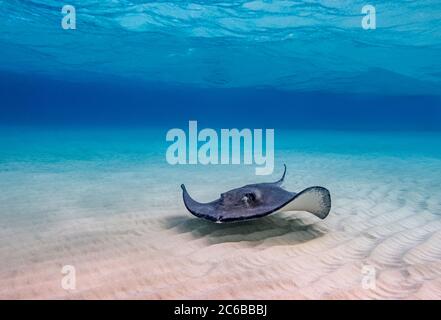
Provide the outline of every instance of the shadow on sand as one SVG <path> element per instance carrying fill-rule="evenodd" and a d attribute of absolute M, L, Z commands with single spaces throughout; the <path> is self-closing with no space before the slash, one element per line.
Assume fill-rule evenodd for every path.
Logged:
<path fill-rule="evenodd" d="M 290 217 L 285 214 L 278 213 L 270 216 L 248 221 L 218 224 L 189 216 L 172 216 L 164 218 L 164 227 L 168 229 L 173 229 L 179 233 L 189 233 L 196 239 L 204 238 L 210 245 L 214 244 L 232 242 L 246 242 L 247 246 L 265 243 L 269 245 L 292 245 L 301 243 L 315 239 L 322 236 L 326 233 L 326 229 L 318 224 L 306 224 L 302 219 Z"/>

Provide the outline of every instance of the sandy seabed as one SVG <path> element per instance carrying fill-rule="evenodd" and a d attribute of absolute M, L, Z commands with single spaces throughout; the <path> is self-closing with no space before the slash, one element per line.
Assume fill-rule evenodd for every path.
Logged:
<path fill-rule="evenodd" d="M 192 217 L 183 207 L 178 185 L 171 190 L 168 184 L 153 184 L 148 180 L 187 181 L 195 199 L 209 200 L 224 188 L 245 183 L 243 176 L 231 177 L 226 183 L 212 175 L 198 180 L 184 168 L 178 179 L 165 173 L 151 176 L 160 170 L 92 174 L 87 172 L 79 178 L 76 170 L 50 174 L 46 173 L 3 171 L 0 186 L 5 190 L 0 197 L 0 299 L 266 299 L 441 299 L 441 221 L 438 176 L 431 174 L 441 166 L 440 160 L 428 160 L 413 167 L 410 161 L 385 161 L 377 167 L 369 160 L 338 159 L 325 161 L 321 159 L 300 161 L 288 167 L 287 190 L 296 190 L 318 183 L 326 185 L 332 192 L 333 206 L 330 215 L 323 221 L 306 212 L 275 214 L 258 220 L 229 224 L 215 224 Z M 76 271 L 76 290 L 62 289 L 63 265 L 73 265 Z M 366 271 L 375 271 L 373 288 L 371 274 L 366 288 Z M 204 185 L 213 179 L 220 183 L 204 189 Z M 145 190 L 149 185 L 156 193 L 152 194 Z M 354 169 L 350 172 L 342 169 L 350 165 Z"/>
<path fill-rule="evenodd" d="M 69 298 L 74 299 L 205 299 L 210 298 L 233 299 L 351 299 L 416 298 L 441 299 L 441 219 L 429 213 L 416 214 L 387 204 L 375 204 L 369 197 L 363 201 L 365 210 L 354 211 L 354 205 L 341 203 L 324 222 L 304 213 L 284 213 L 249 222 L 219 225 L 193 218 L 184 212 L 180 215 L 165 215 L 157 218 L 147 217 L 142 212 L 90 218 L 70 219 L 60 222 L 22 223 L 19 231 L 2 227 L 0 252 L 2 257 L 0 279 L 0 298 L 27 299 Z M 76 290 L 67 291 L 61 288 L 61 267 L 68 264 L 76 267 Z M 366 270 L 365 266 L 374 267 L 376 279 L 375 288 L 362 288 Z M 375 193 L 382 190 L 371 190 L 370 197 Z"/>

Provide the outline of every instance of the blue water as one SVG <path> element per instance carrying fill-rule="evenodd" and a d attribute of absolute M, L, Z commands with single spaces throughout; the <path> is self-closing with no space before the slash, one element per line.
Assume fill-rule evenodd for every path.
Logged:
<path fill-rule="evenodd" d="M 412 183 L 427 180 L 427 189 L 438 182 L 431 173 L 439 167 L 441 120 L 441 4 L 437 1 L 400 2 L 394 1 L 373 1 L 377 14 L 377 29 L 365 31 L 361 26 L 363 1 L 196 1 L 192 2 L 140 1 L 69 1 L 76 7 L 77 30 L 64 30 L 61 26 L 62 13 L 60 1 L 0 1 L 0 172 L 5 175 L 4 210 L 14 210 L 16 200 L 32 182 L 33 173 L 45 177 L 35 185 L 47 184 L 50 190 L 58 181 L 73 179 L 77 188 L 86 187 L 93 177 L 106 180 L 125 171 L 128 175 L 125 186 L 132 185 L 132 196 L 139 195 L 132 175 L 148 177 L 151 202 L 164 209 L 172 202 L 160 196 L 164 189 L 173 190 L 173 205 L 180 209 L 179 184 L 191 176 L 201 188 L 211 175 L 225 177 L 222 186 L 229 187 L 255 177 L 252 166 L 170 166 L 165 159 L 166 143 L 165 134 L 169 128 L 187 128 L 189 120 L 197 120 L 201 128 L 275 128 L 275 174 L 285 161 L 300 182 L 335 186 L 340 179 L 363 181 L 372 175 L 381 184 L 391 175 L 399 180 L 410 174 Z M 101 196 L 97 193 L 84 202 L 96 202 Z M 33 212 L 43 208 L 31 206 L 23 212 Z M 118 188 L 107 183 L 103 190 Z M 205 187 L 207 194 L 220 191 Z"/>
<path fill-rule="evenodd" d="M 395 175 L 398 180 L 410 173 L 414 183 L 427 177 L 430 186 L 437 183 L 430 176 L 441 158 L 440 132 L 441 128 L 441 4 L 437 1 L 400 2 L 392 1 L 372 1 L 377 11 L 377 29 L 365 31 L 361 26 L 363 1 L 196 1 L 192 2 L 138 1 L 69 1 L 77 10 L 77 30 L 65 30 L 61 28 L 62 6 L 59 1 L 0 1 L 0 172 L 6 175 L 5 208 L 13 210 L 16 199 L 32 181 L 21 179 L 34 175 L 56 174 L 53 179 L 81 179 L 72 184 L 86 187 L 92 176 L 103 180 L 125 171 L 150 177 L 150 201 L 157 201 L 163 210 L 170 201 L 161 198 L 161 190 L 173 190 L 174 207 L 180 208 L 178 186 L 186 176 L 200 177 L 194 181 L 200 188 L 210 175 L 224 177 L 224 188 L 254 177 L 253 166 L 171 166 L 166 162 L 165 153 L 168 146 L 164 136 L 170 128 L 187 128 L 189 120 L 197 120 L 200 128 L 275 128 L 275 173 L 285 161 L 298 178 L 314 184 L 332 185 L 341 179 L 365 180 L 364 171 L 373 174 L 380 183 L 385 175 Z M 336 175 L 328 180 L 322 168 L 333 171 Z M 305 161 L 315 164 L 307 172 Z M 23 211 L 30 212 L 42 209 L 38 206 Z M 43 180 L 50 187 L 57 181 Z M 218 191 L 205 187 L 207 194 Z M 125 186 L 134 183 L 129 176 Z M 394 170 L 396 161 L 402 164 Z M 106 185 L 106 190 L 118 187 Z"/>
<path fill-rule="evenodd" d="M 377 10 L 377 30 L 364 30 L 361 26 L 361 9 L 367 2 L 359 0 L 329 1 L 211 1 L 72 0 L 67 3 L 76 6 L 77 18 L 77 30 L 65 30 L 61 29 L 61 2 L 56 0 L 2 1 L 0 3 L 0 64 L 3 70 L 38 73 L 55 77 L 71 77 L 82 81 L 96 78 L 119 77 L 157 83 L 189 84 L 201 87 L 274 87 L 292 90 L 370 93 L 421 94 L 440 94 L 441 73 L 440 52 L 441 41 L 440 2 L 435 0 L 409 1 L 377 0 L 368 2 Z"/>
<path fill-rule="evenodd" d="M 322 130 L 439 130 L 441 126 L 441 23 L 439 16 L 441 5 L 438 1 L 401 2 L 393 1 L 372 1 L 377 11 L 377 30 L 364 30 L 361 26 L 363 1 L 235 1 L 231 2 L 209 1 L 180 2 L 148 1 L 69 1 L 76 8 L 77 30 L 64 30 L 61 26 L 62 13 L 60 1 L 4 1 L 0 2 L 0 123 L 6 125 L 16 124 L 39 125 L 80 125 L 182 127 L 191 119 L 200 120 L 206 127 L 261 127 Z"/>

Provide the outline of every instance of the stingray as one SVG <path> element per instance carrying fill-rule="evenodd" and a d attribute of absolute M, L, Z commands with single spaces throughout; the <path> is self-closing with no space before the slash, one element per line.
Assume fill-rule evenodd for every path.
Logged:
<path fill-rule="evenodd" d="M 295 211 L 305 211 L 311 213 L 321 219 L 326 218 L 330 211 L 331 207 L 331 199 L 329 191 L 326 188 L 318 186 L 309 187 L 298 193 L 286 191 L 281 187 L 284 181 L 286 173 L 286 164 L 282 177 L 277 181 L 269 183 L 265 183 L 251 184 L 222 193 L 219 199 L 206 203 L 201 203 L 191 198 L 184 184 L 180 185 L 183 191 L 183 200 L 186 207 L 190 213 L 197 217 L 218 223 L 241 221 L 263 217 L 276 212 Z"/>

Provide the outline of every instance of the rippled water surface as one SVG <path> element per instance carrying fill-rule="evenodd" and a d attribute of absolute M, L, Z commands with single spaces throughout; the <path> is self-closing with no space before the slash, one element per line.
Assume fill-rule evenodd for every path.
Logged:
<path fill-rule="evenodd" d="M 73 0 L 68 2 L 77 8 L 77 30 L 65 30 L 61 28 L 61 8 L 64 2 L 47 0 L 18 1 L 4 0 L 0 2 L 0 65 L 3 70 L 84 77 L 84 72 L 96 76 L 108 75 L 146 80 L 150 82 L 167 82 L 220 87 L 264 86 L 301 90 L 320 90 L 346 92 L 409 93 L 440 93 L 441 81 L 441 2 L 433 0 L 409 1 L 370 1 L 377 11 L 377 30 L 363 30 L 361 9 L 367 2 L 358 0 L 284 1 L 183 1 Z"/>

